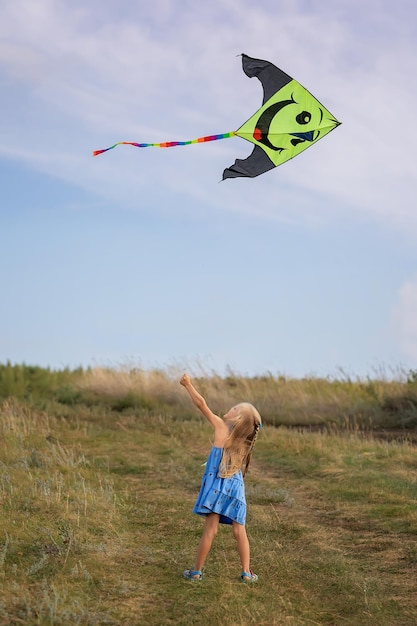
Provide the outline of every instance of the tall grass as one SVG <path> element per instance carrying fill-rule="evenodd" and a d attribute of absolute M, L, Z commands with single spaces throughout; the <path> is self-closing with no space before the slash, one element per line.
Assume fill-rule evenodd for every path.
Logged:
<path fill-rule="evenodd" d="M 85 372 L 81 367 L 73 370 L 66 368 L 58 370 L 23 364 L 12 364 L 8 362 L 5 364 L 0 364 L 0 398 L 6 398 L 12 396 L 21 399 L 26 399 L 32 401 L 51 399 L 55 398 L 61 401 L 71 400 L 77 397 L 74 393 L 74 388 Z"/>
<path fill-rule="evenodd" d="M 206 374 L 196 373 L 196 381 L 199 387 L 208 398 L 213 409 L 222 413 L 239 401 L 246 400 L 256 405 L 267 424 L 322 428 L 354 428 L 371 430 L 378 428 L 411 430 L 417 426 L 417 372 L 398 373 L 396 379 L 388 378 L 382 371 L 376 379 L 354 380 L 342 372 L 339 378 L 319 378 L 309 377 L 298 379 L 272 375 L 245 377 L 230 372 L 225 378 L 212 373 Z M 49 401 L 68 406 L 82 405 L 102 407 L 119 413 L 128 410 L 166 411 L 183 413 L 190 410 L 189 404 L 180 389 L 177 382 L 181 372 L 177 367 L 164 370 L 146 370 L 131 367 L 107 368 L 99 367 L 95 368 L 57 371 L 26 365 L 0 365 L 0 398 L 13 397 L 26 400 L 44 409 Z"/>
<path fill-rule="evenodd" d="M 252 468 L 247 478 L 248 528 L 252 550 L 252 566 L 260 577 L 258 585 L 247 586 L 239 582 L 239 562 L 231 530 L 223 527 L 208 558 L 202 584 L 182 580 L 182 570 L 192 565 L 203 522 L 190 512 L 200 484 L 203 463 L 210 446 L 211 430 L 190 407 L 180 409 L 180 400 L 168 409 L 166 392 L 176 393 L 173 381 L 165 380 L 167 388 L 160 398 L 164 410 L 128 407 L 115 411 L 109 406 L 60 405 L 55 401 L 40 409 L 38 403 L 8 399 L 0 407 L 0 624 L 97 625 L 228 624 L 232 626 L 263 625 L 290 625 L 413 626 L 417 623 L 416 470 L 415 447 L 408 441 L 389 443 L 369 436 L 361 437 L 355 430 L 312 432 L 265 425 L 256 445 Z M 218 380 L 207 382 L 209 392 L 217 389 L 219 404 L 225 400 Z M 148 392 L 156 378 L 149 374 Z"/>
<path fill-rule="evenodd" d="M 379 378 L 354 381 L 345 375 L 340 378 L 312 378 L 295 379 L 269 374 L 264 376 L 244 377 L 231 373 L 224 378 L 214 374 L 196 375 L 196 383 L 209 400 L 214 410 L 222 414 L 235 403 L 246 400 L 256 405 L 267 424 L 280 425 L 373 429 L 378 428 L 412 429 L 417 426 L 417 378 L 414 372 L 404 373 L 394 380 L 387 378 L 381 372 Z M 79 378 L 77 385 L 81 397 L 92 402 L 104 402 L 115 410 L 138 409 L 178 411 L 189 411 L 189 406 L 177 383 L 181 371 L 174 368 L 163 371 L 157 370 L 93 368 Z"/>

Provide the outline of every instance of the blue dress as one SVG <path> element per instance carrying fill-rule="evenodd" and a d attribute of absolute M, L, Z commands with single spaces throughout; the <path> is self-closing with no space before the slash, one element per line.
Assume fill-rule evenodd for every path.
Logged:
<path fill-rule="evenodd" d="M 226 478 L 222 478 L 219 474 L 219 468 L 221 461 L 223 449 L 213 446 L 207 460 L 206 468 L 202 480 L 200 491 L 192 512 L 202 516 L 206 516 L 211 513 L 216 513 L 220 515 L 220 523 L 227 524 L 234 522 L 244 525 L 246 520 L 246 503 L 244 483 L 242 473 L 240 470 L 230 477 Z"/>

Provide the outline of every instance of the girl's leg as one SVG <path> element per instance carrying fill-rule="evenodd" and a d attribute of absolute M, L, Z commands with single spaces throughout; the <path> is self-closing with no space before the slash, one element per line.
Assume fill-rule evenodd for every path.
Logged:
<path fill-rule="evenodd" d="M 233 533 L 235 538 L 237 542 L 237 546 L 241 562 L 242 572 L 250 572 L 250 548 L 245 526 L 236 522 L 233 522 Z"/>
<path fill-rule="evenodd" d="M 217 534 L 220 516 L 216 513 L 212 513 L 207 516 L 203 533 L 198 547 L 196 559 L 195 564 L 195 571 L 201 571 L 214 539 Z"/>

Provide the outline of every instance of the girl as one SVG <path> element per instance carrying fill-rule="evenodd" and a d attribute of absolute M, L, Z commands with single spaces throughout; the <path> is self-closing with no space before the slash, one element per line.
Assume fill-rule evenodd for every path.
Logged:
<path fill-rule="evenodd" d="M 189 376 L 185 373 L 179 382 L 187 391 L 196 407 L 202 412 L 214 429 L 214 443 L 207 461 L 200 491 L 193 509 L 194 513 L 206 517 L 205 528 L 198 547 L 194 569 L 185 570 L 182 575 L 189 580 L 202 580 L 202 569 L 220 523 L 232 525 L 233 533 L 236 540 L 242 568 L 241 580 L 245 582 L 255 582 L 259 577 L 250 570 L 250 549 L 245 527 L 246 515 L 246 503 L 243 477 L 247 471 L 251 460 L 252 450 L 262 424 L 260 415 L 254 406 L 248 403 L 240 403 L 229 410 L 222 419 L 211 411 L 205 400 L 194 387 Z"/>

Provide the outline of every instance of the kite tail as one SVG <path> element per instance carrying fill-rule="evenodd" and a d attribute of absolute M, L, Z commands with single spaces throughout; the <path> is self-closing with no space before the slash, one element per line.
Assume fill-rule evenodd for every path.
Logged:
<path fill-rule="evenodd" d="M 167 148 L 172 147 L 181 146 L 218 140 L 228 138 L 236 135 L 235 131 L 231 132 L 207 136 L 198 138 L 193 140 L 185 141 L 176 141 L 157 143 L 143 143 L 127 142 L 125 141 L 119 142 L 108 148 L 94 151 L 92 156 L 96 156 L 114 148 L 119 145 L 129 145 L 140 148 L 151 147 Z"/>

